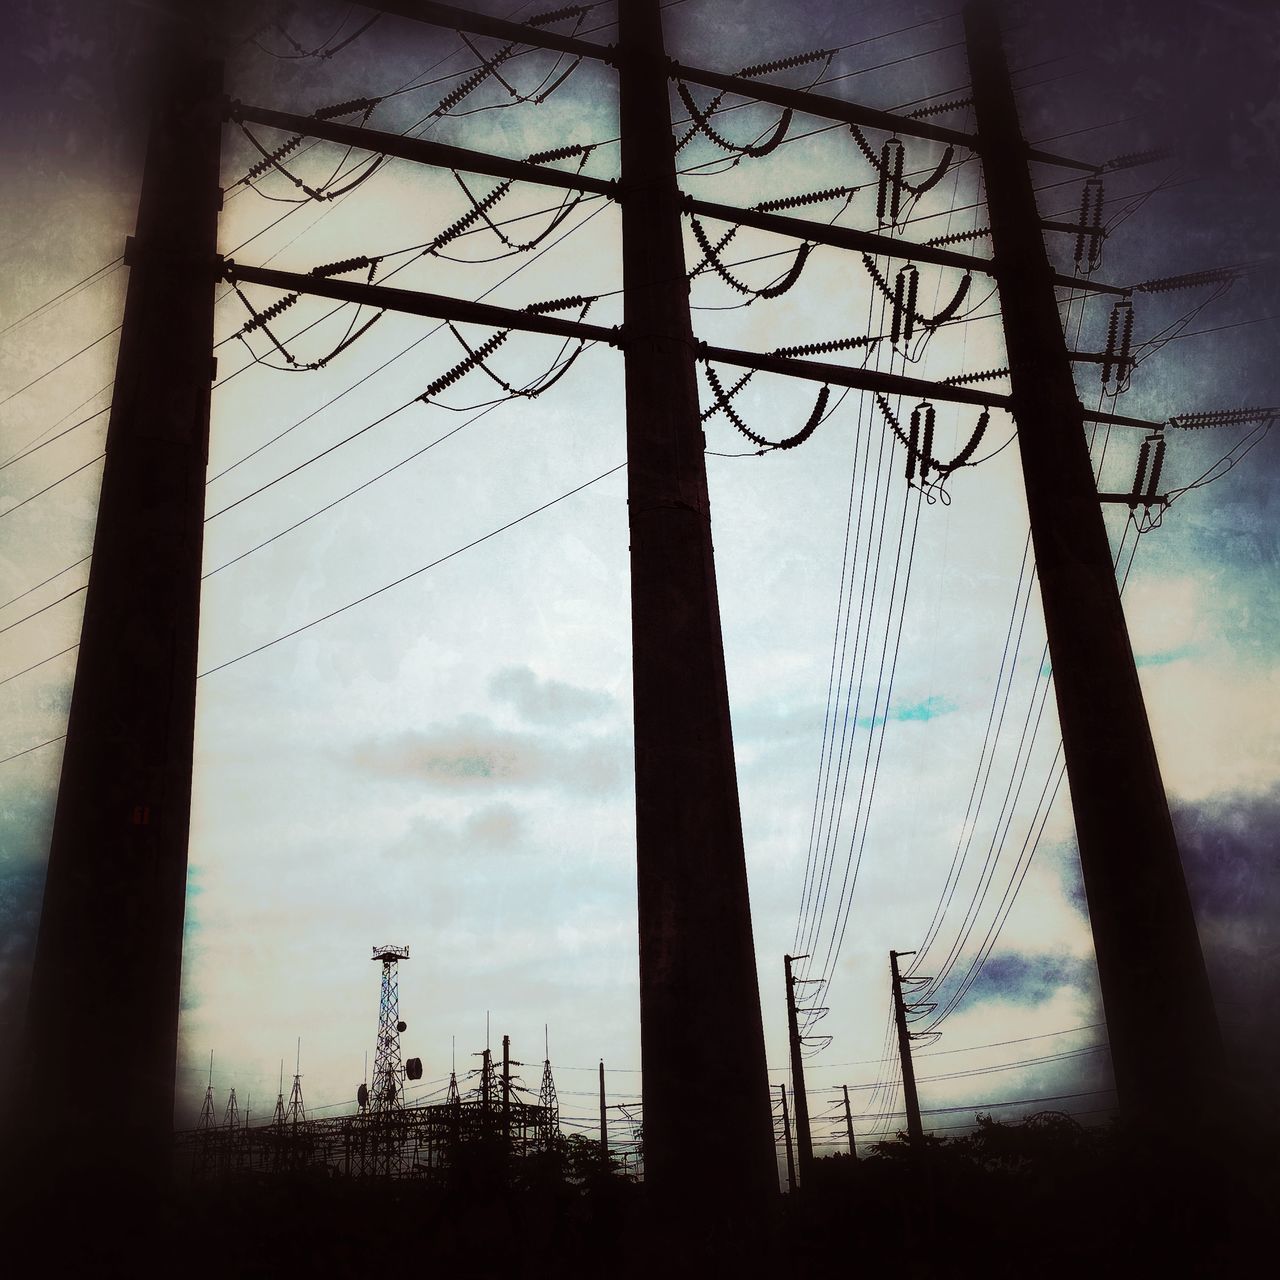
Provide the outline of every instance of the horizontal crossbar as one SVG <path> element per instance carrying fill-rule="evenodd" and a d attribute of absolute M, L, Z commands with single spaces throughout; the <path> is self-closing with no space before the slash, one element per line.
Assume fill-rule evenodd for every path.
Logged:
<path fill-rule="evenodd" d="M 411 161 L 611 197 L 617 194 L 617 182 L 580 175 L 419 138 L 377 131 L 244 104 L 232 100 L 226 109 L 229 120 L 255 123 Z"/>
<path fill-rule="evenodd" d="M 222 269 L 224 278 L 232 282 L 243 282 L 418 316 L 602 342 L 617 347 L 621 342 L 620 330 L 477 302 L 428 293 L 245 265 L 226 259 Z"/>

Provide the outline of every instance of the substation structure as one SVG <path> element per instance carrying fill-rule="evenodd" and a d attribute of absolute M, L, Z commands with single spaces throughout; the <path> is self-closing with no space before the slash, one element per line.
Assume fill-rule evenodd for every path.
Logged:
<path fill-rule="evenodd" d="M 453 1171 L 474 1164 L 517 1168 L 537 1157 L 550 1157 L 558 1147 L 559 1113 L 557 1105 L 528 1104 L 509 1097 L 504 1101 L 494 1072 L 465 1098 L 453 1085 L 446 1101 L 377 1112 L 365 1106 L 352 1115 L 307 1119 L 277 1113 L 271 1123 L 257 1126 L 238 1122 L 206 1126 L 177 1134 L 178 1169 L 196 1181 L 310 1172 L 336 1178 L 393 1178 L 443 1182 Z"/>

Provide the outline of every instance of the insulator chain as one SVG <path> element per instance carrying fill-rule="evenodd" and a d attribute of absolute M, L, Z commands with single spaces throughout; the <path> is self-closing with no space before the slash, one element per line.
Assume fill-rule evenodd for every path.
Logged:
<path fill-rule="evenodd" d="M 831 58 L 839 50 L 833 49 L 819 49 L 811 52 L 742 68 L 737 73 L 738 77 L 756 77 L 798 67 Z"/>
<path fill-rule="evenodd" d="M 570 18 L 580 18 L 586 16 L 594 6 L 568 6 L 532 16 L 525 20 L 527 26 L 540 27 L 548 25 Z"/>
<path fill-rule="evenodd" d="M 1210 284 L 1230 284 L 1242 277 L 1245 273 L 1245 268 L 1236 266 L 1210 269 L 1173 277 L 1159 278 L 1134 285 L 1134 291 L 1146 293 L 1159 293 L 1199 287 Z"/>
<path fill-rule="evenodd" d="M 1178 415 L 1169 419 L 1169 426 L 1181 429 L 1201 429 L 1251 423 L 1259 423 L 1273 420 L 1280 415 L 1280 409 L 1269 407 L 1243 407 L 1232 409 L 1203 411 L 1196 413 Z"/>
<path fill-rule="evenodd" d="M 1105 233 L 1102 224 L 1104 197 L 1103 183 L 1101 177 L 1090 177 L 1083 185 L 1075 246 L 1074 262 L 1077 268 L 1091 272 L 1100 265 L 1102 249 Z"/>
<path fill-rule="evenodd" d="M 769 154 L 781 143 L 789 128 L 793 115 L 791 107 L 784 110 L 771 136 L 763 143 L 741 146 L 731 142 L 718 133 L 710 123 L 709 118 L 714 106 L 704 114 L 698 107 L 687 87 L 682 81 L 677 81 L 677 91 L 696 128 L 723 150 L 741 156 L 759 158 Z"/>
<path fill-rule="evenodd" d="M 569 145 L 551 150 L 535 153 L 527 157 L 527 162 L 533 164 L 542 164 L 573 157 L 582 157 L 585 161 L 598 144 L 588 144 L 586 145 Z"/>
<path fill-rule="evenodd" d="M 448 113 L 490 76 L 495 73 L 498 66 L 512 55 L 517 45 L 513 43 L 505 46 L 491 59 L 483 60 L 481 66 L 440 101 L 430 114 L 434 117 L 442 116 Z"/>
<path fill-rule="evenodd" d="M 731 398 L 747 379 L 743 378 L 731 393 L 726 393 L 712 365 L 704 360 L 704 366 L 716 400 L 715 409 L 723 411 L 730 421 L 740 433 L 764 450 L 785 450 L 797 447 L 810 437 L 822 420 L 830 395 L 830 387 L 824 384 L 818 394 L 813 410 L 803 427 L 793 435 L 779 441 L 771 441 L 751 430 L 732 406 Z"/>
<path fill-rule="evenodd" d="M 903 192 L 917 198 L 926 193 L 938 183 L 950 168 L 954 155 L 954 147 L 948 146 L 933 172 L 920 184 L 912 184 L 904 177 L 905 149 L 898 138 L 890 138 L 884 143 L 878 156 L 856 124 L 850 124 L 850 130 L 859 149 L 867 160 L 879 172 L 879 186 L 877 204 L 877 217 L 881 225 L 896 224 L 901 209 Z"/>
<path fill-rule="evenodd" d="M 251 317 L 239 331 L 239 336 L 265 326 L 298 301 L 300 295 L 296 293 L 287 294 L 260 312 L 255 308 L 237 287 L 236 292 L 250 312 Z"/>
<path fill-rule="evenodd" d="M 425 403 L 457 381 L 473 368 L 482 365 L 484 359 L 491 354 L 510 336 L 511 330 L 503 330 L 494 335 L 476 349 L 467 348 L 468 353 L 466 357 L 430 384 L 417 399 Z M 463 341 L 451 324 L 450 329 L 458 339 Z"/>
<path fill-rule="evenodd" d="M 824 202 L 842 196 L 851 196 L 859 191 L 860 187 L 834 187 L 814 192 L 761 202 L 751 207 L 757 212 L 773 212 L 802 207 L 806 205 Z"/>
<path fill-rule="evenodd" d="M 956 232 L 928 239 L 925 243 L 932 247 L 939 247 L 956 244 L 985 237 L 991 234 L 990 227 L 980 227 L 969 231 Z"/>
<path fill-rule="evenodd" d="M 690 222 L 704 259 L 729 286 L 752 301 L 758 298 L 772 299 L 782 295 L 794 285 L 800 276 L 813 246 L 808 242 L 802 243 L 786 275 L 778 282 L 760 289 L 755 289 L 740 282 L 730 273 L 721 260 L 718 248 L 712 245 L 698 219 L 690 215 Z"/>
<path fill-rule="evenodd" d="M 971 437 L 964 447 L 950 462 L 944 463 L 932 456 L 932 406 L 925 400 L 913 412 L 912 423 L 913 437 L 904 432 L 886 397 L 881 392 L 875 392 L 875 398 L 887 422 L 897 437 L 914 457 L 919 466 L 919 474 L 922 482 L 930 469 L 934 470 L 944 477 L 968 463 L 982 441 L 989 423 L 990 411 L 984 407 Z M 920 441 L 919 434 L 921 426 L 926 427 L 927 446 Z M 912 478 L 909 470 L 908 479 Z"/>
<path fill-rule="evenodd" d="M 547 225 L 532 239 L 522 242 L 512 241 L 489 216 L 486 208 L 481 207 L 482 202 L 477 201 L 458 172 L 454 171 L 454 178 L 472 203 L 473 209 L 504 246 L 514 254 L 526 252 L 540 244 L 558 228 L 575 210 L 584 198 L 584 193 L 579 192 L 566 197 Z M 592 148 L 585 148 L 578 166 L 578 172 L 582 171 Z"/>
<path fill-rule="evenodd" d="M 1115 390 L 1113 394 L 1117 395 L 1129 389 L 1131 375 L 1135 362 L 1132 350 L 1134 315 L 1131 302 L 1127 299 L 1122 299 L 1113 306 L 1108 322 L 1107 343 L 1101 368 L 1101 382 L 1105 387 L 1115 381 Z"/>
<path fill-rule="evenodd" d="M 1167 442 L 1161 433 L 1157 431 L 1142 441 L 1131 496 L 1131 506 L 1140 502 L 1152 503 L 1157 497 Z"/>
<path fill-rule="evenodd" d="M 1002 367 L 971 373 L 951 375 L 940 380 L 943 385 L 956 386 L 978 382 L 994 380 L 1008 375 L 1011 370 L 1007 367 Z"/>
<path fill-rule="evenodd" d="M 281 161 L 303 142 L 305 135 L 297 134 L 292 136 L 268 152 L 239 120 L 242 130 L 262 156 L 246 173 L 241 182 L 253 182 L 274 167 L 291 180 L 296 187 L 305 191 L 311 198 L 320 199 L 324 198 L 323 194 L 314 191 L 281 165 Z M 383 99 L 379 97 L 362 97 L 345 101 L 315 110 L 311 117 L 318 120 L 328 120 L 340 116 L 362 111 L 366 118 Z"/>
<path fill-rule="evenodd" d="M 486 215 L 511 188 L 512 180 L 506 180 L 478 202 L 467 192 L 473 206 L 470 210 L 433 239 L 432 243 L 423 251 L 422 256 L 433 255 L 461 234 L 475 222 Z"/>
<path fill-rule="evenodd" d="M 895 344 L 899 337 L 912 338 L 915 324 L 932 331 L 954 318 L 968 293 L 972 278 L 969 272 L 962 278 L 952 299 L 937 313 L 930 317 L 922 316 L 915 308 L 917 290 L 914 278 L 916 270 L 912 265 L 899 270 L 894 289 L 890 287 L 869 255 L 862 254 L 863 263 L 873 281 L 893 307 L 892 330 Z"/>
<path fill-rule="evenodd" d="M 972 97 L 963 97 L 945 101 L 936 105 L 921 107 L 907 114 L 909 119 L 923 119 L 961 109 L 972 105 L 973 101 Z"/>
<path fill-rule="evenodd" d="M 1161 161 L 1170 158 L 1171 153 L 1163 149 L 1152 149 L 1122 154 L 1107 161 L 1100 167 L 1099 172 L 1113 172 Z"/>
<path fill-rule="evenodd" d="M 349 100 L 318 109 L 312 113 L 313 118 L 320 120 L 329 120 L 342 115 L 354 113 L 358 111 L 370 112 L 384 99 L 380 97 L 366 98 L 361 97 Z"/>
<path fill-rule="evenodd" d="M 935 408 L 929 401 L 923 401 L 913 409 L 909 429 L 908 452 L 906 472 L 906 479 L 909 485 L 914 481 L 918 462 L 921 484 L 926 483 L 932 461 L 935 423 Z"/>
<path fill-rule="evenodd" d="M 425 403 L 474 369 L 479 368 L 505 391 L 509 398 L 520 397 L 534 399 L 553 386 L 567 373 L 585 348 L 586 340 L 580 338 L 576 349 L 558 370 L 549 371 L 527 388 L 515 388 L 488 368 L 484 361 L 511 335 L 512 330 L 502 330 L 476 348 L 472 349 L 455 327 L 449 323 L 449 330 L 467 353 L 464 359 L 434 381 L 417 399 Z M 530 314 L 540 314 L 579 307 L 579 320 L 583 319 L 597 297 L 580 295 L 525 306 L 524 311 Z"/>
<path fill-rule="evenodd" d="M 777 349 L 770 354 L 785 358 L 796 358 L 872 346 L 883 340 L 883 335 L 865 335 Z"/>

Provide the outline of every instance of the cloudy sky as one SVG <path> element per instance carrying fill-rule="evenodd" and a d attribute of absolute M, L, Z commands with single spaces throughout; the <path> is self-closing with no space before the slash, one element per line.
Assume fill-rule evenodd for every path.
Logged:
<path fill-rule="evenodd" d="M 409 944 L 400 980 L 406 1051 L 425 1060 L 424 1094 L 484 1046 L 507 1032 L 534 1088 L 546 1029 L 567 1113 L 586 1117 L 599 1057 L 618 1103 L 640 1094 L 626 524 L 621 357 L 591 347 L 544 397 L 489 406 L 499 388 L 475 371 L 428 405 L 409 403 L 464 353 L 446 327 L 389 313 L 323 371 L 281 373 L 255 362 L 235 335 L 248 312 L 220 287 L 178 1100 L 180 1121 L 198 1110 L 212 1049 L 219 1107 L 231 1086 L 262 1115 L 300 1042 L 307 1103 L 338 1108 L 353 1097 L 377 1023 L 376 943 Z M 1058 740 L 1011 421 L 995 412 L 974 466 L 923 502 L 872 398 L 846 395 L 803 448 L 760 456 L 719 413 L 706 423 L 718 573 L 771 1080 L 787 1078 L 782 954 L 810 949 L 829 1014 L 816 1026 L 809 1087 L 820 1117 L 848 1082 L 861 1135 L 900 1123 L 885 1046 L 889 949 L 927 948 L 919 973 L 942 977 L 938 1008 L 966 986 L 919 1065 L 922 1103 L 939 1133 L 971 1119 L 974 1106 L 1029 1099 L 1101 1119 L 1112 1105 L 1106 1045 L 1065 782 L 1055 791 Z M 84 593 L 105 427 L 107 406 L 127 271 L 114 264 L 137 207 L 139 7 L 13 3 L 6 75 L 0 360 L 2 458 L 48 445 L 0 470 L 0 512 L 61 481 L 0 521 L 0 758 L 49 742 L 0 766 L 0 994 L 6 1028 L 21 1021 Z M 1277 742 L 1277 443 L 1248 425 L 1171 436 L 1162 487 L 1172 491 L 1238 467 L 1182 495 L 1140 539 L 1119 508 L 1107 514 L 1142 679 L 1223 1022 L 1242 1083 L 1275 1066 L 1280 746 Z M 1255 260 L 1273 251 L 1279 33 L 1273 5 L 1033 5 L 1012 12 L 1009 46 L 1029 138 L 1092 161 L 1166 145 L 1172 158 L 1107 177 L 1102 278 L 1123 283 Z M 602 201 L 584 200 L 535 248 L 520 254 L 486 228 L 427 258 L 416 252 L 471 207 L 454 175 L 392 161 L 333 201 L 308 201 L 279 173 L 246 187 L 253 144 L 233 125 L 225 130 L 223 252 L 296 271 L 355 254 L 386 254 L 379 279 L 514 306 L 571 294 L 596 294 L 592 322 L 620 320 L 619 216 Z M 539 105 L 488 79 L 443 119 L 432 110 L 479 62 L 457 35 L 386 17 L 325 58 L 370 15 L 355 5 L 314 3 L 234 49 L 227 84 L 235 97 L 305 113 L 351 96 L 385 96 L 368 123 L 519 157 L 565 143 L 596 143 L 584 171 L 617 174 L 613 73 L 584 63 Z M 725 70 L 822 48 L 834 54 L 773 77 L 892 109 L 965 95 L 960 22 L 951 5 L 682 0 L 666 12 L 669 50 L 686 62 Z M 1199 409 L 1276 403 L 1274 272 L 1263 267 L 1230 287 L 1138 296 L 1139 364 L 1118 411 L 1158 419 Z M 707 271 L 693 283 L 694 328 L 710 341 L 756 349 L 885 332 L 888 316 L 858 256 L 816 248 L 792 291 L 750 305 Z M 799 116 L 774 153 L 740 161 L 696 137 L 679 152 L 685 189 L 729 204 L 856 187 L 801 214 L 874 228 L 876 177 L 847 131 Z M 867 364 L 936 378 L 1004 363 L 994 297 L 978 274 L 954 324 L 896 354 L 881 341 Z M 907 210 L 899 233 L 919 240 L 984 227 L 977 162 L 965 156 Z M 790 435 L 809 415 L 815 388 L 759 376 L 734 403 L 761 435 Z M 304 299 L 273 328 L 301 364 L 325 354 L 347 334 L 352 312 Z M 737 278 L 758 289 L 787 272 L 796 244 L 743 230 L 723 251 Z M 545 231 L 561 204 L 553 192 L 516 185 L 490 211 L 516 245 Z M 557 340 L 513 336 L 490 361 L 507 383 L 525 385 L 564 358 Z M 363 173 L 364 158 L 323 143 L 291 158 L 291 171 L 317 189 Z M 1119 429 L 1093 439 L 1101 489 L 1129 488 L 1141 435 Z M 739 145 L 773 133 L 777 112 L 727 99 L 716 128 Z M 570 65 L 532 51 L 502 65 L 507 85 L 530 98 Z M 1070 340 L 1091 351 L 1104 345 L 1109 303 L 1062 300 Z M 1081 184 L 1069 170 L 1037 169 L 1043 215 L 1074 218 Z M 937 453 L 948 458 L 969 438 L 976 411 L 939 405 Z M 921 268 L 921 310 L 938 310 L 958 288 L 958 273 Z M 484 543 L 418 571 L 590 481 L 590 486 Z M 588 39 L 612 40 L 612 4 L 581 19 Z M 942 149 L 909 140 L 907 170 L 931 172 Z M 1081 399 L 1098 404 L 1097 366 L 1082 367 Z M 402 585 L 259 649 L 412 573 Z M 1072 242 L 1057 236 L 1052 251 L 1071 270 Z M 499 184 L 464 174 L 477 199 Z M 258 333 L 255 354 L 281 363 Z"/>

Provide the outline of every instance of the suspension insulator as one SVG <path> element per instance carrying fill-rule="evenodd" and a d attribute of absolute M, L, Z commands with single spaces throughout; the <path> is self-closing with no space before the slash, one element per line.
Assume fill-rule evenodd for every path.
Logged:
<path fill-rule="evenodd" d="M 363 255 L 314 267 L 310 270 L 309 275 L 320 277 L 329 277 L 342 274 L 359 269 L 363 269 L 371 265 L 371 259 Z"/>
<path fill-rule="evenodd" d="M 577 156 L 587 156 L 595 147 L 588 145 L 567 145 L 562 147 L 532 154 L 527 159 L 527 163 L 540 164 Z"/>
<path fill-rule="evenodd" d="M 382 101 L 381 97 L 369 98 L 362 97 L 349 100 L 318 109 L 313 114 L 313 118 L 320 120 L 326 120 L 360 111 L 370 111 Z"/>
<path fill-rule="evenodd" d="M 762 202 L 754 206 L 755 211 L 772 212 L 801 207 L 809 204 L 820 203 L 833 198 L 854 194 L 859 188 L 835 187 L 815 192 Z"/>
<path fill-rule="evenodd" d="M 935 409 L 931 403 L 925 402 L 920 408 L 924 410 L 921 441 L 920 476 L 922 482 L 926 480 L 933 461 L 933 452 L 935 421 Z"/>
<path fill-rule="evenodd" d="M 544 314 L 557 311 L 585 307 L 596 299 L 580 295 L 576 295 L 528 305 L 524 310 L 531 314 Z"/>
<path fill-rule="evenodd" d="M 909 486 L 914 481 L 919 451 L 920 427 L 920 410 L 917 406 L 912 413 L 909 426 L 907 446 L 907 456 L 905 477 Z"/>
<path fill-rule="evenodd" d="M 1113 306 L 1108 323 L 1107 342 L 1101 367 L 1101 382 L 1105 386 L 1111 383 L 1114 376 L 1118 391 L 1126 389 L 1128 376 L 1133 364 L 1132 348 L 1133 326 L 1133 311 L 1130 299 L 1122 299 Z"/>
<path fill-rule="evenodd" d="M 567 6 L 555 10 L 532 16 L 526 20 L 528 26 L 540 27 L 573 17 L 581 17 L 590 11 L 591 6 Z"/>
<path fill-rule="evenodd" d="M 1095 176 L 1086 180 L 1083 186 L 1075 247 L 1074 261 L 1077 268 L 1092 270 L 1100 264 L 1103 234 L 1102 219 L 1104 196 L 1102 179 Z"/>
<path fill-rule="evenodd" d="M 1146 490 L 1146 497 L 1151 500 L 1156 497 L 1161 476 L 1167 441 L 1161 436 L 1155 439 L 1152 455 L 1150 474 Z"/>
<path fill-rule="evenodd" d="M 918 270 L 913 266 L 909 265 L 901 270 L 907 275 L 904 303 L 905 314 L 903 324 L 903 331 L 904 341 L 910 341 L 914 332 L 918 294 Z"/>
<path fill-rule="evenodd" d="M 879 176 L 877 206 L 877 218 L 880 224 L 896 223 L 900 210 L 903 183 L 904 147 L 900 140 L 892 137 L 883 144 L 878 165 Z"/>
<path fill-rule="evenodd" d="M 742 68 L 737 74 L 741 77 L 753 77 L 802 66 L 833 56 L 836 50 L 819 49 L 811 52 Z"/>
<path fill-rule="evenodd" d="M 1135 475 L 1132 492 L 1135 497 L 1140 496 L 1144 491 L 1151 448 L 1150 439 L 1144 439 L 1141 445 Z"/>

